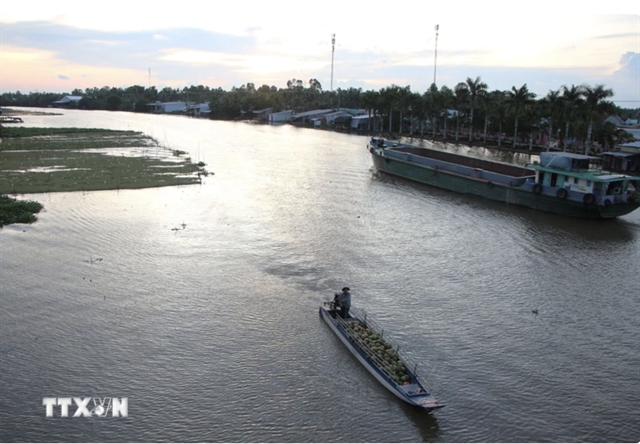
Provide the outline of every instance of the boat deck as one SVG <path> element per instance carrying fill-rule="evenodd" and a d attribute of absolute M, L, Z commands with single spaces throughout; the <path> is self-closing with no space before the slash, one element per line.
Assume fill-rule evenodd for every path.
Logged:
<path fill-rule="evenodd" d="M 393 147 L 392 150 L 406 153 L 418 156 L 450 163 L 475 169 L 485 170 L 507 176 L 518 177 L 530 176 L 534 173 L 531 170 L 521 167 L 466 156 L 432 149 L 416 147 L 401 147 Z"/>

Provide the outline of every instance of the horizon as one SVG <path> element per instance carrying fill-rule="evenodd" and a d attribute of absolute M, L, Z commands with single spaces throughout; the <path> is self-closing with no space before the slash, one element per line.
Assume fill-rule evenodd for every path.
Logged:
<path fill-rule="evenodd" d="M 19 3 L 5 3 L 0 14 L 0 93 L 70 93 L 75 89 L 140 86 L 182 88 L 199 85 L 226 90 L 251 83 L 286 88 L 286 81 L 300 78 L 306 87 L 310 78 L 318 79 L 324 91 L 353 88 L 376 91 L 391 85 L 408 86 L 415 92 L 424 93 L 434 81 L 439 88 L 479 77 L 488 85 L 488 90 L 508 90 L 525 85 L 540 98 L 564 85 L 602 84 L 614 91 L 612 102 L 622 108 L 640 108 L 640 10 L 634 1 L 608 1 L 606 14 L 576 14 L 574 1 L 555 1 L 550 9 L 539 2 L 523 1 L 517 4 L 524 15 L 498 15 L 499 8 L 514 8 L 512 3 L 497 1 L 478 2 L 452 1 L 443 6 L 428 2 L 402 0 L 372 12 L 371 5 L 361 1 L 324 3 L 322 8 L 311 9 L 289 1 L 260 2 L 240 0 L 232 4 L 183 0 L 178 10 L 169 2 L 154 2 L 152 11 L 146 2 L 128 2 L 126 13 L 119 7 L 126 3 L 58 1 L 25 0 Z M 332 72 L 332 34 L 336 35 L 334 60 Z M 391 13 L 403 19 L 379 21 Z M 436 58 L 436 24 L 439 28 Z"/>

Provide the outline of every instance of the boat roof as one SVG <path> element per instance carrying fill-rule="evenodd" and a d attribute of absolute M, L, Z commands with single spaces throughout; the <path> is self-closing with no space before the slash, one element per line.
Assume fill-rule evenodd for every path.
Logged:
<path fill-rule="evenodd" d="M 630 157 L 638 155 L 636 153 L 632 153 L 619 151 L 609 151 L 607 152 L 603 152 L 602 155 L 605 156 L 605 155 L 617 157 Z"/>
<path fill-rule="evenodd" d="M 544 155 L 549 156 L 567 158 L 579 160 L 593 160 L 598 159 L 598 157 L 590 156 L 576 153 L 562 152 L 545 152 Z"/>
<path fill-rule="evenodd" d="M 640 177 L 629 176 L 621 174 L 605 174 L 597 177 L 599 180 L 608 181 L 612 180 L 629 179 L 640 179 Z"/>
<path fill-rule="evenodd" d="M 547 167 L 537 164 L 528 164 L 526 167 L 530 169 L 546 172 L 564 175 L 564 176 L 575 177 L 597 182 L 609 182 L 623 180 L 640 180 L 640 176 L 636 176 L 612 173 L 608 171 L 594 170 L 583 170 L 579 171 L 573 170 L 559 170 L 555 168 Z"/>

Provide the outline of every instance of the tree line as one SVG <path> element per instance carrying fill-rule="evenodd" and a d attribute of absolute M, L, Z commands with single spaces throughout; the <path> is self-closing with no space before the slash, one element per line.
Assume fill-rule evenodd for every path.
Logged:
<path fill-rule="evenodd" d="M 324 91 L 318 79 L 311 79 L 307 82 L 295 78 L 287 81 L 286 88 L 249 83 L 226 90 L 201 85 L 178 88 L 166 87 L 162 89 L 137 85 L 124 88 L 111 87 L 76 89 L 67 94 L 36 92 L 25 94 L 18 92 L 0 94 L 0 106 L 47 107 L 66 95 L 83 96 L 76 106 L 81 109 L 151 112 L 153 103 L 177 101 L 208 103 L 211 110 L 210 118 L 225 120 L 251 117 L 253 111 L 271 108 L 273 112 L 288 110 L 299 112 L 317 109 L 344 108 L 365 110 L 370 117 L 366 130 L 401 135 L 418 135 L 472 143 L 477 140 L 498 145 L 548 145 L 553 142 L 567 150 L 588 152 L 596 143 L 609 148 L 629 138 L 629 133 L 617 130 L 614 124 L 605 121 L 607 116 L 614 114 L 624 119 L 638 116 L 640 109 L 626 109 L 618 107 L 609 100 L 615 93 L 604 85 L 564 85 L 540 98 L 530 91 L 526 84 L 504 91 L 490 90 L 480 77 L 469 78 L 452 88 L 433 85 L 424 93 L 413 92 L 409 86 L 390 85 L 377 91 L 352 88 Z"/>

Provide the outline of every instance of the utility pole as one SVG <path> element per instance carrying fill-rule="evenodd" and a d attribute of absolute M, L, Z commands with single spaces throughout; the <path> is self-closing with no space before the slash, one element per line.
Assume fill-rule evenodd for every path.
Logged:
<path fill-rule="evenodd" d="M 434 66 L 434 78 L 433 83 L 435 86 L 436 82 L 436 76 L 437 56 L 437 46 L 438 38 L 439 24 L 435 24 L 435 47 Z"/>
<path fill-rule="evenodd" d="M 331 108 L 333 108 L 333 82 L 334 62 L 335 42 L 335 33 L 333 33 L 332 36 L 332 47 L 331 68 L 331 93 L 330 91 Z"/>

